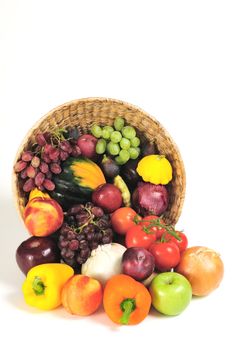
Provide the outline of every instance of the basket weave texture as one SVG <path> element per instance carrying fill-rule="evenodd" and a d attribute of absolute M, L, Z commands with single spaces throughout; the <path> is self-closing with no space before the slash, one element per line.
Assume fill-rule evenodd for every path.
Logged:
<path fill-rule="evenodd" d="M 164 214 L 165 223 L 174 225 L 178 220 L 182 209 L 185 193 L 185 183 L 186 185 L 184 165 L 178 149 L 175 143 L 167 132 L 156 119 L 137 107 L 122 101 L 106 98 L 86 98 L 72 101 L 59 106 L 52 110 L 43 117 L 30 129 L 19 148 L 16 157 L 15 162 L 20 158 L 23 151 L 29 149 L 35 141 L 36 134 L 40 132 L 52 131 L 58 128 L 64 128 L 70 126 L 79 126 L 82 132 L 86 133 L 93 124 L 104 125 L 112 125 L 114 120 L 117 116 L 121 116 L 125 119 L 127 123 L 135 127 L 146 136 L 148 140 L 155 143 L 160 154 L 164 154 L 171 163 L 173 170 L 173 178 L 168 187 L 170 197 L 168 209 Z M 16 201 L 16 204 L 22 217 L 26 201 L 25 195 L 20 189 L 19 182 L 16 174 L 13 172 L 13 189 Z"/>

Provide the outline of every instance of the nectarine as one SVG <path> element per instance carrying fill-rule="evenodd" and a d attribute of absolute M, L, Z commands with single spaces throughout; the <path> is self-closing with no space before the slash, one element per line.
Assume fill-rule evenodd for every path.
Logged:
<path fill-rule="evenodd" d="M 99 307 L 102 301 L 103 294 L 102 289 L 100 282 L 95 279 L 84 275 L 78 274 L 80 275 L 75 275 L 70 279 L 67 282 L 63 288 L 62 293 L 62 303 L 66 310 L 70 313 L 76 315 L 83 316 L 87 316 L 95 312 Z"/>
<path fill-rule="evenodd" d="M 31 235 L 38 236 L 47 236 L 53 233 L 60 228 L 63 222 L 63 211 L 61 207 L 55 200 L 47 198 L 37 197 L 29 201 L 25 208 L 24 215 L 24 222 L 27 228 Z"/>

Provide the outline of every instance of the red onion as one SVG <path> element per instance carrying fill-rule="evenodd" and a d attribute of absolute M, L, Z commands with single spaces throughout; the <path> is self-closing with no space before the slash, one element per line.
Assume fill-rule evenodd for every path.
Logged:
<path fill-rule="evenodd" d="M 167 209 L 168 205 L 168 193 L 166 188 L 162 185 L 155 185 L 150 183 L 140 182 L 139 183 L 132 196 L 132 201 L 134 209 L 141 215 L 145 216 L 150 214 L 159 216 Z"/>

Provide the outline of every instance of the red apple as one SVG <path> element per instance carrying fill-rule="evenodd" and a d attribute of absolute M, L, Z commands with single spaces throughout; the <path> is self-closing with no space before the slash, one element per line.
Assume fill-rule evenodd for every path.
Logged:
<path fill-rule="evenodd" d="M 94 204 L 100 207 L 107 213 L 112 213 L 122 205 L 122 195 L 120 191 L 116 186 L 112 184 L 107 183 L 97 187 L 97 189 L 93 192 L 92 196 L 92 200 Z"/>
<path fill-rule="evenodd" d="M 85 134 L 81 136 L 80 136 L 77 141 L 77 145 L 78 145 L 81 151 L 82 155 L 88 158 L 93 158 L 96 156 L 96 152 L 95 150 L 96 148 L 97 138 L 89 134 Z"/>

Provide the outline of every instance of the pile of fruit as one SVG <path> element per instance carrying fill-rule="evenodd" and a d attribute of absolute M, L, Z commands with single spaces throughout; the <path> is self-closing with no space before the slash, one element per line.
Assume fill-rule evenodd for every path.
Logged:
<path fill-rule="evenodd" d="M 157 311 L 166 315 L 178 315 L 188 306 L 193 295 L 201 296 L 207 295 L 218 287 L 223 277 L 223 263 L 218 254 L 210 248 L 199 246 L 189 247 L 186 235 L 164 222 L 163 215 L 169 206 L 169 190 L 167 185 L 172 181 L 172 165 L 164 155 L 158 153 L 156 145 L 149 143 L 132 125 L 126 125 L 124 118 L 117 117 L 112 125 L 92 125 L 89 134 L 81 135 L 77 127 L 36 134 L 36 144 L 23 152 L 14 169 L 18 177 L 20 189 L 26 199 L 26 205 L 23 215 L 25 224 L 31 236 L 19 246 L 16 252 L 16 259 L 19 267 L 26 277 L 23 287 L 24 298 L 28 305 L 44 310 L 51 310 L 61 305 L 71 314 L 85 316 L 92 314 L 103 304 L 104 310 L 111 320 L 118 324 L 137 324 L 147 316 L 152 305 Z"/>

